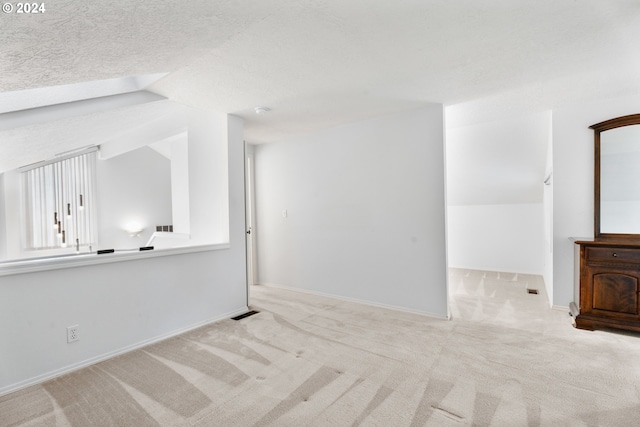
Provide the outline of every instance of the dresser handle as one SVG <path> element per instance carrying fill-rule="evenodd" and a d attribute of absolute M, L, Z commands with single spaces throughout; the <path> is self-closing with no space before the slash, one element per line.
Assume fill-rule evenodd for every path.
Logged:
<path fill-rule="evenodd" d="M 613 255 L 613 257 L 617 257 L 617 253 L 614 252 Z"/>

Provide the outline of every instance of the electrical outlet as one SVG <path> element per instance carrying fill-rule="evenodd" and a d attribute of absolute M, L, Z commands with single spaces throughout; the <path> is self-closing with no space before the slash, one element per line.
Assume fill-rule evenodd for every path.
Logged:
<path fill-rule="evenodd" d="M 75 325 L 67 327 L 67 342 L 69 343 L 80 340 L 79 339 L 79 327 L 78 325 Z"/>

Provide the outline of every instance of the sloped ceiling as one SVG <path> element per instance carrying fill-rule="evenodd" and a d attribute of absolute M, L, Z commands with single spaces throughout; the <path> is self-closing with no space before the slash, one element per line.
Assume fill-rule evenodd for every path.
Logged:
<path fill-rule="evenodd" d="M 633 0 L 539 0 L 535 1 L 479 0 L 192 0 L 188 2 L 161 0 L 96 2 L 83 0 L 59 0 L 45 3 L 47 12 L 35 15 L 3 14 L 0 30 L 0 105 L 3 93 L 146 74 L 168 73 L 146 89 L 182 104 L 239 115 L 245 119 L 245 137 L 248 142 L 265 143 L 350 122 L 417 107 L 430 102 L 475 105 L 478 112 L 487 111 L 486 103 L 477 108 L 476 99 L 492 99 L 504 103 L 513 101 L 506 93 L 524 94 L 515 98 L 532 110 L 550 108 L 559 103 L 640 91 L 640 2 Z M 272 112 L 257 117 L 254 106 L 268 106 Z"/>
<path fill-rule="evenodd" d="M 93 145 L 114 144 L 119 145 L 120 152 L 128 151 L 121 146 L 127 143 L 131 149 L 138 148 L 142 142 L 148 143 L 186 131 L 187 121 L 184 107 L 161 96 L 144 91 L 110 96 L 12 112 L 0 115 L 0 173 L 52 158 L 60 154 Z"/>
<path fill-rule="evenodd" d="M 447 129 L 446 155 L 447 159 L 447 192 L 449 205 L 469 205 L 543 203 L 543 183 L 545 176 L 545 167 L 551 122 L 549 112 L 543 112 L 517 116 L 505 121 L 496 121 L 466 126 L 452 127 Z"/>

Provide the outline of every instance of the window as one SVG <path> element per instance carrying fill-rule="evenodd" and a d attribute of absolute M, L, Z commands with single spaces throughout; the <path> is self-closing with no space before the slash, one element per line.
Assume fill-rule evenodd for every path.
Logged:
<path fill-rule="evenodd" d="M 70 246 L 90 246 L 96 243 L 95 168 L 97 147 L 93 147 L 80 153 L 76 153 L 22 169 L 24 210 L 26 219 L 25 249 L 52 249 Z"/>

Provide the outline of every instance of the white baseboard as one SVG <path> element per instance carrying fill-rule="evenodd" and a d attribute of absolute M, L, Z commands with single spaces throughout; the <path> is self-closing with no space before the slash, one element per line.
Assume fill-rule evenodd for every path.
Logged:
<path fill-rule="evenodd" d="M 210 324 L 218 322 L 244 313 L 248 311 L 248 307 L 242 307 L 242 308 L 181 328 L 119 349 L 72 364 L 19 382 L 0 388 L 0 397 L 5 395 L 33 385 L 39 384 L 46 381 L 100 362 L 129 352 L 170 338 L 201 327 Z"/>
<path fill-rule="evenodd" d="M 566 306 L 552 305 L 551 309 L 561 311 L 569 313 L 570 312 L 570 308 Z"/>
<path fill-rule="evenodd" d="M 272 283 L 263 283 L 265 282 L 257 284 L 257 285 L 277 288 L 324 297 L 350 302 L 381 308 L 387 309 L 424 316 L 441 320 L 450 320 L 450 316 L 442 316 L 418 310 L 411 309 L 399 306 L 391 305 L 369 301 L 332 294 L 326 293 L 305 289 L 298 288 Z"/>

